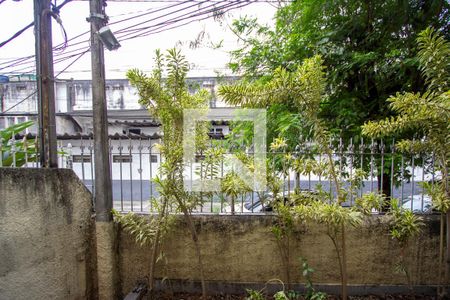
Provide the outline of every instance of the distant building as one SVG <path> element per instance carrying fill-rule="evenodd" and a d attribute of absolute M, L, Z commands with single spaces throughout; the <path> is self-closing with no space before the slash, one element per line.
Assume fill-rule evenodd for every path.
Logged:
<path fill-rule="evenodd" d="M 116 202 L 125 199 L 148 199 L 154 192 L 154 186 L 147 180 L 156 176 L 161 157 L 156 146 L 162 134 L 159 121 L 152 117 L 147 110 L 138 103 L 139 98 L 136 89 L 129 84 L 128 80 L 106 80 L 106 96 L 108 108 L 108 128 L 110 141 L 110 156 L 114 198 Z M 93 152 L 92 92 L 90 80 L 59 80 L 55 83 L 56 117 L 56 125 L 60 155 L 59 166 L 64 167 L 70 165 L 87 186 L 92 189 L 92 180 L 94 175 Z M 29 120 L 36 120 L 36 125 L 24 132 L 31 137 L 36 137 L 38 129 L 38 122 L 37 117 L 38 107 L 35 81 L 11 80 L 7 81 L 3 80 L 0 84 L 0 129 Z M 211 139 L 221 139 L 228 134 L 228 122 L 233 111 L 233 107 L 227 107 L 217 96 L 218 79 L 211 77 L 187 78 L 188 87 L 192 92 L 199 88 L 205 88 L 209 90 L 212 96 L 209 104 L 211 108 L 219 112 L 217 120 L 213 120 L 210 135 Z M 227 77 L 220 80 L 231 82 L 237 79 L 236 77 Z"/>
<path fill-rule="evenodd" d="M 131 86 L 126 79 L 106 80 L 106 96 L 108 109 L 109 131 L 110 135 L 123 134 L 141 134 L 152 135 L 158 131 L 159 123 L 150 116 L 147 110 L 138 103 L 139 97 L 135 88 Z M 84 135 L 92 134 L 92 92 L 90 80 L 58 80 L 55 84 L 56 118 L 58 136 L 79 134 Z M 35 81 L 26 81 L 13 79 L 8 82 L 0 82 L 0 129 L 8 126 L 29 120 L 36 120 L 38 107 Z M 205 88 L 209 90 L 212 96 L 209 104 L 211 108 L 223 110 L 224 119 L 219 121 L 228 120 L 230 108 L 216 96 L 219 79 L 212 77 L 187 78 L 188 87 L 192 91 L 199 88 Z M 213 129 L 213 133 L 227 134 L 228 127 L 223 125 L 216 125 Z M 236 80 L 236 77 L 226 77 L 220 79 L 221 81 L 230 82 Z M 36 134 L 36 126 L 28 131 Z"/>

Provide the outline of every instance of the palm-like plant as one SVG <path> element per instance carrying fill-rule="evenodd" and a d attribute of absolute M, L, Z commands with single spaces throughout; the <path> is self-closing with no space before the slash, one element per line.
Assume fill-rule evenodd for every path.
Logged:
<path fill-rule="evenodd" d="M 433 206 L 441 212 L 440 250 L 439 265 L 439 277 L 441 281 L 443 254 L 444 214 L 446 214 L 447 222 L 447 262 L 450 257 L 450 213 L 449 206 L 444 204 L 450 200 L 449 178 L 448 174 L 450 151 L 450 54 L 450 43 L 438 32 L 432 28 L 428 28 L 420 33 L 417 39 L 419 47 L 418 57 L 421 69 L 428 85 L 427 90 L 423 93 L 398 93 L 388 99 L 391 108 L 398 116 L 375 122 L 367 122 L 363 127 L 363 134 L 374 138 L 399 135 L 405 132 L 414 132 L 413 138 L 403 139 L 396 144 L 401 151 L 412 153 L 425 152 L 434 153 L 437 159 L 442 176 L 442 183 L 437 183 L 441 193 L 436 193 L 436 188 L 428 187 L 429 192 L 432 197 Z"/>
<path fill-rule="evenodd" d="M 183 158 L 183 113 L 185 109 L 206 109 L 209 95 L 206 90 L 201 90 L 194 94 L 190 94 L 185 81 L 188 68 L 188 62 L 178 49 L 169 49 L 165 57 L 158 51 L 156 52 L 155 67 L 152 75 L 148 76 L 138 69 L 133 69 L 127 72 L 127 76 L 131 84 L 137 88 L 141 104 L 149 109 L 151 115 L 159 119 L 161 123 L 163 133 L 162 142 L 158 147 L 165 161 L 160 165 L 159 176 L 156 180 L 158 184 L 161 196 L 162 206 L 160 221 L 155 232 L 152 255 L 152 267 L 156 263 L 157 249 L 163 228 L 168 207 L 174 207 L 183 213 L 194 243 L 199 267 L 203 296 L 206 297 L 206 291 L 201 253 L 197 231 L 192 220 L 191 211 L 201 202 L 201 197 L 184 189 L 183 178 L 184 163 Z M 199 126 L 195 137 L 197 148 L 205 147 L 207 138 L 207 126 Z M 154 268 L 152 268 L 150 284 L 152 285 Z"/>
<path fill-rule="evenodd" d="M 0 155 L 1 153 L 0 162 L 0 166 L 13 166 L 18 167 L 22 166 L 28 162 L 36 161 L 37 152 L 36 154 L 36 146 L 34 141 L 28 141 L 26 137 L 20 141 L 16 141 L 12 139 L 17 134 L 32 126 L 35 123 L 32 121 L 28 121 L 22 123 L 16 124 L 2 130 L 0 130 Z"/>

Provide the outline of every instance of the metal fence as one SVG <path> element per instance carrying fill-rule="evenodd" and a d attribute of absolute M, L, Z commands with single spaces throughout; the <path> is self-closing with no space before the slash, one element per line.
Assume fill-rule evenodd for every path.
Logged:
<path fill-rule="evenodd" d="M 430 198 L 421 187 L 421 182 L 433 182 L 441 179 L 433 153 L 406 154 L 398 152 L 393 143 L 386 144 L 382 142 L 371 141 L 371 143 L 345 144 L 340 140 L 329 142 L 333 152 L 333 161 L 346 187 L 350 185 L 350 179 L 357 169 L 365 170 L 366 175 L 356 195 L 350 195 L 344 205 L 349 206 L 353 205 L 356 197 L 368 192 L 379 192 L 397 198 L 405 209 L 410 209 L 418 213 L 428 213 L 432 211 Z M 157 175 L 160 164 L 163 158 L 155 146 L 160 140 L 151 137 L 117 136 L 109 141 L 114 207 L 121 211 L 149 212 L 153 210 L 150 199 L 159 197 L 157 187 L 151 180 Z M 330 177 L 314 173 L 306 168 L 300 173 L 288 162 L 287 153 L 292 158 L 308 157 L 318 162 L 325 162 L 325 156 L 315 150 L 314 143 L 304 142 L 296 147 L 294 152 L 270 152 L 266 154 L 280 165 L 273 168 L 278 170 L 277 176 L 282 180 L 282 192 L 285 197 L 297 189 L 313 193 L 319 188 L 334 194 L 335 187 Z M 93 139 L 89 137 L 58 140 L 59 167 L 64 168 L 71 168 L 92 192 L 94 191 L 94 160 Z M 36 140 L 14 138 L 6 143 L 0 143 L 0 157 L 10 157 L 2 167 L 40 167 L 36 160 L 38 154 L 32 146 Z M 194 211 L 200 213 L 231 213 L 231 207 L 224 193 L 202 193 L 203 204 L 198 206 Z M 240 195 L 235 204 L 235 213 L 267 213 L 270 209 L 270 205 L 263 206 L 260 201 L 261 193 L 251 192 Z M 201 154 L 198 161 L 188 167 L 187 173 L 193 174 L 202 163 Z M 227 171 L 222 165 L 219 174 L 224 175 Z"/>

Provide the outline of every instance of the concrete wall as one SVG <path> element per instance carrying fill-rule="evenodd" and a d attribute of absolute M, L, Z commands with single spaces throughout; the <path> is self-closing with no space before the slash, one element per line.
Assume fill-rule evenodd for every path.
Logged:
<path fill-rule="evenodd" d="M 270 229 L 274 221 L 273 216 L 196 216 L 196 225 L 200 232 L 199 237 L 202 249 L 206 279 L 210 281 L 211 290 L 221 286 L 217 281 L 248 283 L 264 283 L 275 277 L 285 281 L 285 275 L 276 242 Z M 393 286 L 406 284 L 405 276 L 395 273 L 394 268 L 400 255 L 398 244 L 388 236 L 387 224 L 377 217 L 373 217 L 361 228 L 348 230 L 348 264 L 349 284 L 358 286 L 387 285 Z M 291 245 L 291 276 L 294 282 L 300 283 L 304 282 L 300 270 L 299 257 L 306 257 L 310 265 L 315 269 L 314 282 L 324 284 L 336 284 L 340 282 L 338 261 L 331 241 L 325 233 L 324 228 L 319 225 L 310 224 L 305 228 L 299 228 Z M 164 245 L 164 253 L 168 263 L 159 263 L 156 276 L 176 279 L 180 282 L 200 279 L 192 241 L 184 223 L 181 219 L 177 228 Z M 427 220 L 421 236 L 413 241 L 408 255 L 410 260 L 412 283 L 418 286 L 437 284 L 438 236 L 439 224 L 436 217 Z M 122 292 L 129 292 L 138 280 L 144 278 L 148 273 L 149 266 L 150 248 L 136 246 L 129 234 L 121 232 L 120 243 L 120 271 L 122 278 Z"/>
<path fill-rule="evenodd" d="M 91 195 L 71 170 L 23 169 L 12 169 L 0 168 L 0 300 L 13 299 L 91 299 L 97 297 L 95 226 L 92 217 Z M 226 289 L 235 283 L 243 289 L 243 284 L 262 284 L 274 278 L 286 280 L 277 244 L 270 230 L 275 220 L 271 215 L 236 216 L 208 215 L 195 217 L 195 224 L 199 231 L 206 278 L 211 292 L 231 291 Z M 381 218 L 371 217 L 362 228 L 348 230 L 348 271 L 350 284 L 361 286 L 406 286 L 405 276 L 395 273 L 394 268 L 400 256 L 400 250 L 396 242 L 389 237 L 387 225 Z M 313 282 L 321 284 L 339 284 L 339 268 L 332 243 L 321 226 L 316 224 L 298 228 L 290 245 L 291 259 L 291 278 L 298 283 L 303 283 L 298 257 L 305 257 L 316 271 Z M 158 263 L 156 277 L 173 279 L 172 282 L 196 282 L 199 278 L 193 242 L 181 216 L 174 230 L 166 240 L 163 247 L 165 258 Z M 439 223 L 437 217 L 428 217 L 421 235 L 411 243 L 408 253 L 412 284 L 419 286 L 431 286 L 437 283 L 437 267 Z M 123 295 L 131 291 L 138 280 L 145 279 L 149 269 L 150 247 L 138 247 L 129 235 L 119 230 L 118 235 L 120 288 Z M 112 263 L 98 267 L 102 270 L 110 269 Z"/>
<path fill-rule="evenodd" d="M 71 170 L 24 169 L 0 168 L 0 299 L 92 299 L 96 296 L 95 277 L 95 264 L 94 223 L 92 217 L 91 195 Z"/>

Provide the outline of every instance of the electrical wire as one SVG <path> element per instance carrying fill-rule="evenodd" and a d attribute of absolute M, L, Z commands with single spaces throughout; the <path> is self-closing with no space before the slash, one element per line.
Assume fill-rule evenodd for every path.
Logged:
<path fill-rule="evenodd" d="M 33 27 L 34 23 L 35 22 L 32 22 L 30 23 L 20 30 L 18 31 L 9 38 L 6 40 L 0 43 L 0 48 L 7 44 L 19 36 L 24 32 L 30 28 Z"/>
<path fill-rule="evenodd" d="M 119 41 L 124 41 L 136 38 L 143 37 L 150 35 L 177 28 L 184 26 L 193 22 L 200 21 L 213 17 L 215 12 L 225 13 L 231 10 L 243 7 L 248 5 L 253 2 L 248 1 L 244 2 L 240 1 L 235 1 L 235 2 L 224 5 L 213 9 L 186 15 L 185 17 L 181 18 L 174 19 L 154 25 L 145 27 L 146 30 L 143 28 L 141 33 L 133 35 L 135 32 L 130 33 L 123 35 L 118 35 L 117 37 Z M 164 27 L 175 24 L 184 20 L 189 20 L 181 24 L 167 28 Z M 192 18 L 201 16 L 206 14 L 207 16 L 201 18 L 193 19 Z M 213 15 L 207 15 L 213 12 Z M 229 2 L 228 0 L 223 2 Z M 235 5 L 240 4 L 242 5 Z M 222 10 L 227 9 L 224 11 Z"/>
<path fill-rule="evenodd" d="M 181 9 L 176 10 L 123 28 L 116 31 L 117 37 L 120 41 L 124 41 L 154 34 L 184 26 L 190 23 L 207 19 L 216 16 L 217 13 L 222 14 L 228 12 L 229 10 L 238 8 L 262 1 L 231 1 L 227 0 L 215 1 L 196 1 L 192 0 L 185 2 L 177 2 L 177 4 L 165 6 L 158 9 L 146 12 L 136 16 L 123 19 L 110 23 L 110 25 L 117 24 L 133 19 L 144 16 L 175 7 L 179 5 L 193 2 L 197 2 L 193 5 L 185 6 Z M 12 63 L 10 61 L 0 63 L 0 70 L 6 69 L 23 65 L 26 67 L 7 72 L 11 74 L 24 73 L 24 71 L 32 72 L 34 63 L 34 55 L 17 59 Z M 75 49 L 54 54 L 55 59 L 54 62 L 56 64 L 76 56 L 81 52 L 89 48 L 89 44 Z M 214 3 L 200 8 L 196 10 L 185 13 L 164 21 L 151 25 L 138 28 L 132 28 L 140 25 L 147 24 L 151 22 L 174 13 L 189 9 L 195 6 L 199 6 L 206 2 L 214 2 Z M 84 40 L 69 45 L 68 47 L 72 47 L 89 42 L 89 40 Z M 86 31 L 68 40 L 68 42 L 79 38 L 90 32 Z M 224 4 L 219 6 L 216 4 Z M 212 13 L 212 16 L 207 14 Z M 53 49 L 61 45 L 60 44 Z M 181 22 L 181 24 L 176 24 Z M 6 66 L 1 66 L 6 64 Z"/>
<path fill-rule="evenodd" d="M 19 36 L 28 29 L 34 25 L 34 21 L 30 23 L 23 28 L 18 31 L 12 36 L 6 40 L 0 43 L 0 48 L 7 44 Z M 73 0 L 65 0 L 64 2 L 54 8 L 54 9 L 59 11 L 60 9 L 68 3 L 72 1 Z M 4 0 L 0 3 L 0 4 L 3 3 Z"/>
<path fill-rule="evenodd" d="M 34 64 L 34 59 L 35 55 L 28 56 L 10 60 L 5 62 L 0 63 L 0 70 L 6 69 L 11 67 L 15 67 L 19 65 L 28 64 Z M 164 6 L 135 16 L 122 19 L 109 23 L 109 25 L 113 25 L 118 24 L 134 19 L 142 17 L 169 9 L 176 7 L 185 3 L 178 3 Z M 68 43 L 90 33 L 90 30 L 85 31 L 67 40 L 67 44 Z M 70 44 L 65 48 L 71 47 L 85 43 L 90 41 L 88 39 L 82 41 Z M 65 43 L 57 44 L 53 49 L 57 49 Z M 74 1 L 70 0 L 68 1 Z M 62 5 L 58 6 L 59 7 Z"/>

